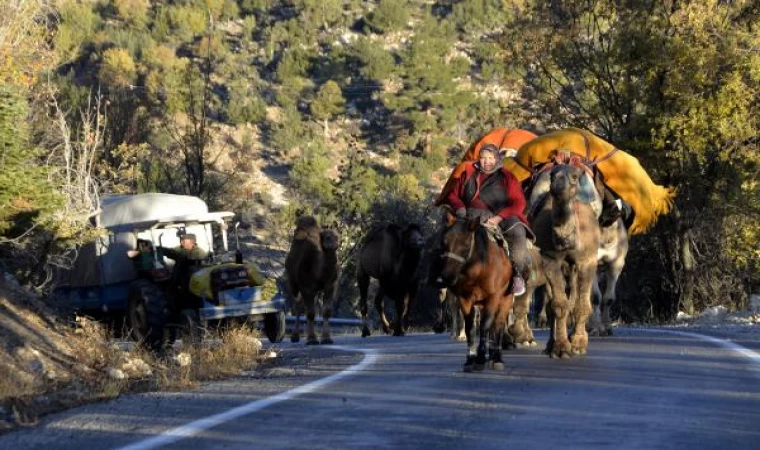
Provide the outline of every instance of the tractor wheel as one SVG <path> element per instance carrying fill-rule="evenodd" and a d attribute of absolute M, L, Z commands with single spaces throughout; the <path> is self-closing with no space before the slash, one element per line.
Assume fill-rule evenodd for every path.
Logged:
<path fill-rule="evenodd" d="M 165 296 L 161 289 L 153 283 L 147 280 L 138 280 L 130 284 L 128 310 L 128 321 L 133 339 L 145 345 L 155 351 L 162 351 L 173 344 L 175 332 L 168 324 L 170 313 Z"/>
<path fill-rule="evenodd" d="M 265 314 L 263 322 L 264 326 L 264 331 L 269 341 L 272 343 L 282 342 L 286 332 L 285 313 L 281 311 L 278 312 Z"/>

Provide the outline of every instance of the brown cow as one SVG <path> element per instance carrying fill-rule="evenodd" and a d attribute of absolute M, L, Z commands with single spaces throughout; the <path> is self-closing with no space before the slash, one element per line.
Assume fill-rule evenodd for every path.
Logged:
<path fill-rule="evenodd" d="M 323 230 L 312 216 L 302 216 L 297 219 L 296 227 L 285 264 L 290 294 L 295 301 L 296 319 L 295 328 L 291 336 L 291 342 L 298 342 L 300 338 L 300 314 L 305 305 L 307 324 L 307 345 L 319 344 L 314 329 L 316 295 L 322 292 L 322 317 L 323 323 L 321 344 L 332 344 L 328 319 L 332 316 L 333 304 L 336 294 L 340 268 L 336 252 L 339 246 L 339 237 L 334 230 Z"/>

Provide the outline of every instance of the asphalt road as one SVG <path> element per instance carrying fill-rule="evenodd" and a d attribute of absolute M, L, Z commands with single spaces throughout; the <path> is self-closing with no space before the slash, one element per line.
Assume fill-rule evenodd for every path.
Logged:
<path fill-rule="evenodd" d="M 342 349 L 286 344 L 282 346 L 283 365 L 223 382 L 211 383 L 191 392 L 131 395 L 106 403 L 86 406 L 44 418 L 38 428 L 17 431 L 0 437 L 0 449 L 102 449 L 109 448 L 236 449 L 445 448 L 682 449 L 760 449 L 760 354 L 735 351 L 717 342 L 664 332 L 623 329 L 614 337 L 592 339 L 588 356 L 569 360 L 553 360 L 541 354 L 540 349 L 521 349 L 507 353 L 504 372 L 462 373 L 466 345 L 450 340 L 447 335 L 375 336 L 366 339 L 350 336 L 337 338 Z M 543 344 L 547 333 L 537 333 Z"/>

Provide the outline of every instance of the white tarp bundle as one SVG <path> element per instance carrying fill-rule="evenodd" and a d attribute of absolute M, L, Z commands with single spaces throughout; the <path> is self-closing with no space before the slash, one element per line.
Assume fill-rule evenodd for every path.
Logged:
<path fill-rule="evenodd" d="M 150 193 L 146 194 L 114 196 L 104 197 L 101 202 L 101 211 L 97 219 L 97 224 L 104 228 L 111 228 L 123 225 L 129 225 L 143 222 L 160 220 L 180 216 L 208 213 L 208 208 L 204 201 L 196 197 L 180 195 L 157 193 Z"/>

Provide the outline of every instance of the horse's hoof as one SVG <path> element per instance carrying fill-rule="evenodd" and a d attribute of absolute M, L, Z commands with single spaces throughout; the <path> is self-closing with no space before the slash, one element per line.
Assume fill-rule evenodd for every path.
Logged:
<path fill-rule="evenodd" d="M 390 328 L 384 325 L 383 324 L 382 329 L 385 334 L 391 334 L 391 332 Z"/>
<path fill-rule="evenodd" d="M 399 330 L 395 331 L 394 330 L 393 336 L 400 337 L 406 336 L 404 335 L 406 334 L 402 331 L 397 331 Z"/>
<path fill-rule="evenodd" d="M 332 339 L 328 337 L 326 338 L 322 338 L 321 343 L 323 345 L 331 345 L 334 343 Z"/>
<path fill-rule="evenodd" d="M 298 335 L 292 335 L 290 339 L 292 343 L 296 343 L 300 341 L 300 336 Z"/>
<path fill-rule="evenodd" d="M 537 347 L 538 345 L 538 343 L 534 340 L 533 340 L 528 343 L 529 348 L 530 347 Z"/>
<path fill-rule="evenodd" d="M 306 343 L 306 345 L 319 345 L 319 341 L 315 338 L 309 338 Z"/>
<path fill-rule="evenodd" d="M 433 332 L 436 334 L 440 334 L 445 332 L 446 330 L 446 328 L 444 324 L 438 324 L 433 327 Z"/>
<path fill-rule="evenodd" d="M 363 338 L 368 337 L 372 334 L 371 333 L 370 331 L 366 326 L 362 331 L 362 336 Z"/>
<path fill-rule="evenodd" d="M 478 372 L 483 372 L 485 369 L 486 364 L 484 363 L 475 363 L 473 366 L 473 371 Z"/>
<path fill-rule="evenodd" d="M 489 365 L 490 368 L 496 371 L 502 371 L 505 369 L 505 365 L 503 362 L 497 361 L 496 362 L 492 361 Z"/>

